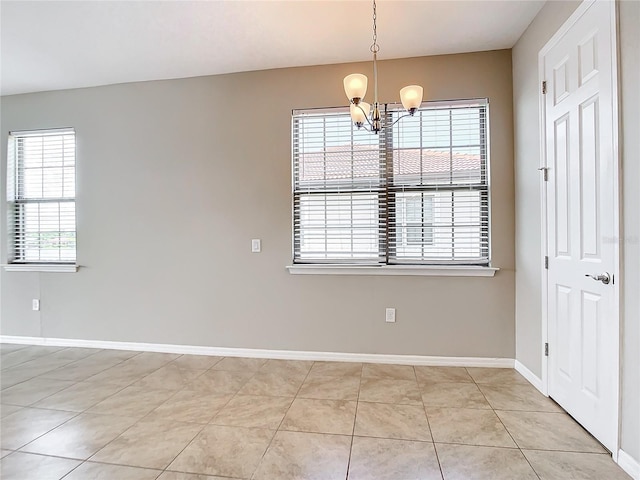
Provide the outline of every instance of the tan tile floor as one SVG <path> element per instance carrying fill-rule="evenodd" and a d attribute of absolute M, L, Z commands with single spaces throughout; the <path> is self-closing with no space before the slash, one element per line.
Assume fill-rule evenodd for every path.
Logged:
<path fill-rule="evenodd" d="M 295 479 L 334 480 L 427 480 L 628 479 L 599 444 L 552 401 L 541 395 L 512 369 L 436 367 L 271 360 L 1 344 L 1 478 L 5 480 L 201 480 L 230 479 L 283 480 Z"/>

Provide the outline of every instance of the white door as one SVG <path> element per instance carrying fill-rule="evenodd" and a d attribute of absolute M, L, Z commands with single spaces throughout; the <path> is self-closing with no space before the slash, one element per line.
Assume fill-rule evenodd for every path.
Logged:
<path fill-rule="evenodd" d="M 615 74 L 613 4 L 608 1 L 596 1 L 579 7 L 578 18 L 540 57 L 547 90 L 544 96 L 546 159 L 549 174 L 546 184 L 548 273 L 547 280 L 547 308 L 549 355 L 547 364 L 549 395 L 609 449 L 616 453 L 618 432 L 618 410 L 619 327 L 617 286 L 618 256 L 617 146 L 614 141 L 617 130 Z"/>

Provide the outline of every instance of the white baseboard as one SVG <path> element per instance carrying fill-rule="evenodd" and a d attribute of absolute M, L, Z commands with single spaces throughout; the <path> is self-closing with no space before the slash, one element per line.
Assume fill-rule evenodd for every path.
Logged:
<path fill-rule="evenodd" d="M 505 368 L 514 368 L 514 360 L 509 358 L 459 357 L 408 355 L 352 353 L 303 351 L 217 347 L 161 344 L 92 340 L 13 336 L 0 335 L 0 343 L 6 343 L 68 347 L 79 347 L 183 354 L 213 355 L 218 356 L 298 360 L 331 361 L 360 362 L 428 366 L 498 367 Z"/>
<path fill-rule="evenodd" d="M 635 480 L 640 480 L 640 462 L 632 457 L 627 453 L 622 450 L 618 450 L 618 455 L 617 462 L 620 467 Z"/>
<path fill-rule="evenodd" d="M 523 364 L 519 361 L 515 359 L 515 370 L 518 372 L 538 390 L 544 394 L 542 380 L 532 372 Z"/>

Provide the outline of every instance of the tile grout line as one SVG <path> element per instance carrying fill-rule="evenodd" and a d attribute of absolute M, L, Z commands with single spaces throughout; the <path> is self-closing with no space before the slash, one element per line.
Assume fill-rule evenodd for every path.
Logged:
<path fill-rule="evenodd" d="M 102 447 L 89 457 L 86 461 L 90 461 L 95 455 L 119 438 L 128 431 L 150 415 L 156 410 L 180 392 L 186 390 L 183 388 L 177 390 L 164 401 L 147 413 Z M 156 469 L 161 471 L 156 479 L 166 471 L 166 470 L 175 460 L 193 441 L 204 429 L 209 424 L 201 424 L 193 423 L 196 425 L 201 425 L 201 427 L 196 433 L 192 439 L 188 441 L 184 448 L 169 461 L 166 467 Z M 179 355 L 176 358 L 168 362 L 162 366 L 137 380 L 136 382 L 146 377 L 178 359 L 184 355 Z M 129 466 L 135 468 L 147 468 L 133 465 L 114 464 L 110 464 L 106 462 L 96 462 L 99 463 L 105 463 L 111 465 L 118 465 Z M 223 357 L 217 362 L 199 376 L 203 375 L 210 370 L 225 357 Z M 130 384 L 118 392 L 120 392 L 132 384 Z M 180 422 L 183 423 L 192 423 L 190 422 Z"/>
<path fill-rule="evenodd" d="M 42 457 L 59 459 L 64 460 L 77 461 L 80 463 L 70 471 L 65 474 L 59 479 L 61 480 L 65 478 L 78 468 L 87 463 L 104 465 L 118 467 L 133 468 L 137 469 L 157 471 L 159 472 L 158 476 L 165 472 L 162 469 L 138 466 L 119 463 L 112 463 L 101 461 L 93 461 L 89 459 L 85 459 L 55 455 L 32 452 L 25 452 L 17 450 L 12 450 L 12 454 L 15 453 L 26 455 L 30 455 Z"/>
<path fill-rule="evenodd" d="M 2 393 L 3 392 L 17 386 L 25 383 L 36 378 L 40 378 L 56 380 L 65 381 L 64 379 L 57 379 L 49 377 L 43 377 L 48 373 L 50 373 L 60 368 L 66 367 L 74 363 L 79 362 L 90 356 L 95 354 L 92 354 L 82 358 L 81 359 L 73 360 L 66 364 L 62 365 L 32 376 L 27 378 L 26 379 L 1 389 Z M 13 366 L 8 367 L 5 369 L 0 370 L 0 375 L 11 369 L 15 368 L 19 368 L 27 363 L 45 358 L 46 356 L 54 354 L 58 352 L 52 352 L 52 353 L 41 356 Z M 74 380 L 65 380 L 67 381 L 72 381 Z"/>
<path fill-rule="evenodd" d="M 274 440 L 281 427 L 283 422 L 296 399 L 302 387 L 308 378 L 312 368 L 318 362 L 313 361 L 303 380 L 300 384 L 290 404 L 278 425 L 270 441 L 260 459 L 255 469 L 249 478 L 253 479 L 255 474 L 259 468 Z"/>
<path fill-rule="evenodd" d="M 74 381 L 78 383 L 83 382 L 89 381 L 89 378 L 100 374 L 110 369 L 120 365 L 129 359 L 125 359 L 120 361 L 88 376 L 79 380 L 75 379 L 69 379 L 50 377 L 45 376 L 61 368 L 65 368 L 70 366 L 74 363 L 78 363 L 83 361 L 87 359 L 82 359 L 71 363 L 43 373 L 37 376 L 40 377 L 65 381 L 65 380 L 70 381 Z"/>
<path fill-rule="evenodd" d="M 46 435 L 56 429 L 64 425 L 79 416 L 82 413 L 72 412 L 67 412 L 70 413 L 74 413 L 76 414 L 66 420 L 62 423 L 53 427 L 42 434 L 22 445 L 17 449 L 13 451 L 17 451 L 21 453 L 32 453 L 30 452 L 25 452 L 19 449 L 25 448 L 24 447 Z M 24 407 L 27 408 L 31 408 L 29 407 Z M 15 412 L 18 413 L 20 412 Z"/>
<path fill-rule="evenodd" d="M 76 381 L 75 380 L 73 384 L 58 391 L 42 398 L 24 408 L 37 408 L 50 410 L 63 411 L 69 411 L 52 408 L 42 407 L 36 407 L 35 405 L 51 397 L 68 389 L 76 386 L 81 383 L 86 382 L 86 378 L 85 380 Z M 124 386 L 113 394 L 108 396 L 92 405 L 86 409 L 81 411 L 80 414 L 87 413 L 85 412 L 99 403 L 124 390 L 128 386 Z M 114 367 L 124 362 L 124 361 L 112 366 Z M 113 367 L 109 367 L 103 371 L 105 371 Z M 65 381 L 64 379 L 59 381 Z M 70 412 L 75 412 L 74 410 Z M 38 378 L 39 377 L 33 377 Z"/>
<path fill-rule="evenodd" d="M 485 400 L 490 407 L 495 416 L 503 427 L 516 446 L 521 455 L 525 460 L 530 467 L 536 477 L 540 480 L 538 473 L 531 464 L 529 460 L 524 453 L 516 440 L 506 426 L 491 403 L 489 401 L 477 382 L 473 379 L 478 389 Z M 470 374 L 467 368 L 467 372 Z"/>
<path fill-rule="evenodd" d="M 164 473 L 178 457 L 180 455 L 191 445 L 197 436 L 201 434 L 204 429 L 209 425 L 207 424 L 202 424 L 201 427 L 194 435 L 176 455 L 167 463 L 165 467 L 159 469 L 161 471 L 158 477 Z M 187 472 L 180 472 L 183 473 L 189 473 Z"/>
<path fill-rule="evenodd" d="M 58 352 L 59 351 L 65 350 L 65 347 L 60 347 L 59 349 L 52 352 L 45 353 L 41 355 L 38 355 L 34 357 L 24 361 L 8 367 L 0 369 L 3 371 L 20 366 L 31 361 L 38 360 Z M 38 347 L 35 345 L 25 345 L 25 349 L 31 347 Z M 10 355 L 10 354 L 24 349 L 20 349 L 13 352 L 9 352 L 5 355 Z M 0 364 L 2 359 L 0 356 Z M 66 348 L 72 348 L 71 346 Z"/>
<path fill-rule="evenodd" d="M 610 458 L 611 457 L 611 453 L 607 451 L 605 452 L 594 452 L 584 451 L 568 450 L 564 449 L 560 450 L 545 449 L 537 448 L 524 448 L 523 450 L 529 451 L 546 452 L 550 452 L 567 453 L 581 455 L 602 455 L 606 456 Z"/>
<path fill-rule="evenodd" d="M 537 472 L 527 457 L 524 453 L 524 449 L 520 446 L 502 420 L 498 414 L 498 412 L 531 413 L 565 415 L 569 417 L 580 427 L 581 427 L 588 436 L 593 438 L 593 436 L 578 423 L 551 398 L 548 399 L 560 407 L 561 411 L 556 411 L 532 409 L 519 410 L 513 409 L 496 409 L 491 406 L 494 412 L 507 432 L 511 437 L 519 450 L 536 475 L 540 478 Z M 569 450 L 541 449 L 535 449 L 529 448 L 525 450 L 535 450 L 547 452 L 559 452 L 572 453 L 587 454 L 591 453 L 595 454 L 608 453 L 606 452 L 593 452 Z M 483 395 L 486 396 L 480 387 L 481 385 L 498 386 L 502 386 L 517 387 L 522 385 L 517 382 L 505 382 L 503 383 L 481 383 L 477 385 Z"/>
<path fill-rule="evenodd" d="M 173 458 L 162 471 L 159 476 L 168 471 L 170 472 L 176 470 L 167 470 L 171 465 L 193 442 L 204 430 L 207 426 L 214 425 L 212 423 L 216 416 L 235 398 L 236 398 L 240 389 L 254 377 L 258 370 L 257 370 L 249 377 L 247 377 L 246 381 L 241 385 L 236 393 L 230 395 L 230 399 L 215 412 L 205 425 L 204 423 L 201 429 L 196 434 Z M 225 359 L 234 357 L 222 357 L 212 365 L 203 373 L 194 380 L 195 381 L 209 371 L 227 371 L 236 372 L 236 370 L 214 370 L 214 367 Z M 184 388 L 176 392 L 176 394 L 187 389 Z M 212 392 L 200 392 L 204 395 Z M 179 472 L 182 473 L 188 473 L 193 474 L 189 472 Z M 160 407 L 159 405 L 154 411 Z M 162 405 L 167 402 L 163 402 Z M 208 475 L 207 473 L 202 475 Z"/>
<path fill-rule="evenodd" d="M 83 460 L 85 461 L 82 461 L 75 467 L 60 478 L 59 480 L 64 480 L 64 478 L 68 478 L 72 473 L 73 472 L 79 468 L 87 462 L 87 460 Z M 157 480 L 157 476 L 156 479 Z"/>
<path fill-rule="evenodd" d="M 360 396 L 360 392 L 364 370 L 364 364 L 362 364 L 359 380 L 357 396 L 356 397 L 356 407 L 353 424 L 352 430 L 351 441 L 349 452 L 349 456 L 347 464 L 347 469 L 345 477 L 345 480 L 348 480 L 349 474 L 350 472 L 351 460 L 353 452 L 353 445 L 355 437 L 355 431 L 357 419 L 360 400 L 359 401 Z"/>
<path fill-rule="evenodd" d="M 122 415 L 116 415 L 108 413 L 104 413 L 88 412 L 88 410 L 92 408 L 96 405 L 118 394 L 131 385 L 129 384 L 124 386 L 114 393 L 101 400 L 97 402 L 93 405 L 82 411 L 62 424 L 47 432 L 47 434 L 60 427 L 61 427 L 70 421 L 84 414 L 90 415 L 119 416 L 125 417 Z M 146 415 L 146 414 L 136 421 L 124 430 L 119 434 L 105 444 L 100 447 L 92 454 L 88 457 L 84 459 L 80 459 L 76 458 L 75 460 L 79 460 L 81 463 L 75 468 L 72 471 L 85 463 L 89 462 L 97 453 L 106 447 L 135 425 L 137 425 Z M 144 352 L 140 352 L 104 370 L 105 371 L 115 367 L 137 356 Z M 45 435 L 41 435 L 41 436 L 31 441 L 27 444 L 22 446 L 21 448 L 39 439 Z M 78 381 L 73 385 L 68 388 L 83 382 L 84 381 Z M 25 453 L 29 453 L 36 454 L 31 452 L 22 452 Z M 69 475 L 69 471 L 65 476 Z M 92 463 L 98 463 L 97 461 Z M 99 372 L 96 374 L 103 373 Z M 68 458 L 66 457 L 60 457 L 63 458 Z"/>
<path fill-rule="evenodd" d="M 425 403 L 424 404 L 424 399 L 422 393 L 422 389 L 419 383 L 418 383 L 420 394 L 421 401 L 427 422 L 427 424 L 431 438 L 431 440 L 440 472 L 441 478 L 444 480 L 445 478 L 444 473 L 437 449 L 435 439 L 433 435 L 433 432 L 430 425 L 429 416 L 427 412 L 427 407 Z M 414 367 L 414 373 L 415 371 L 415 365 Z M 416 378 L 417 380 L 417 373 Z"/>
<path fill-rule="evenodd" d="M 21 453 L 27 455 L 35 455 L 50 458 L 57 458 L 65 460 L 74 460 L 79 461 L 78 465 L 77 465 L 68 472 L 63 475 L 59 480 L 63 480 L 65 478 L 78 468 L 84 463 L 85 463 L 83 460 L 73 459 L 66 457 L 62 457 L 50 455 L 46 455 L 37 453 L 27 452 L 15 451 L 12 453 Z"/>
<path fill-rule="evenodd" d="M 213 416 L 194 437 L 176 456 L 169 464 L 168 466 L 180 455 L 207 426 L 226 426 L 224 425 L 219 425 L 212 423 L 220 412 L 233 401 L 236 397 L 240 395 L 245 396 L 266 396 L 264 395 L 246 394 L 240 394 L 240 390 L 252 379 L 254 378 L 256 374 L 260 372 L 264 366 L 269 362 L 268 358 L 260 367 L 260 368 L 252 372 L 252 375 L 245 380 L 235 393 L 231 394 L 230 398 Z M 213 364 L 207 371 L 214 369 L 212 368 L 226 358 L 238 358 L 236 357 L 221 357 L 219 361 Z M 228 426 L 234 428 L 241 428 L 252 429 L 257 427 Z M 213 370 L 216 371 L 241 372 L 244 370 Z M 284 397 L 280 396 L 272 396 L 266 395 L 267 396 L 271 397 L 280 398 L 292 398 L 289 396 Z M 308 372 L 298 390 L 298 393 L 308 375 Z M 297 392 L 290 403 L 289 408 L 297 396 Z M 274 436 L 275 438 L 275 433 L 279 430 L 279 426 L 274 432 Z M 267 448 L 267 450 L 273 440 L 273 436 Z M 284 415 L 283 418 L 279 424 L 280 426 L 284 419 Z M 261 428 L 267 430 L 272 430 L 267 428 Z M 166 468 L 162 472 L 168 471 Z M 179 472 L 182 473 L 191 473 L 189 472 Z M 234 478 L 233 476 L 228 478 Z M 262 459 L 264 457 L 264 453 Z"/>

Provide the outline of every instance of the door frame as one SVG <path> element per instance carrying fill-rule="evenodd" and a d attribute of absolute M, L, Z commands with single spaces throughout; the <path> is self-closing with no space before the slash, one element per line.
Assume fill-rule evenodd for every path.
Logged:
<path fill-rule="evenodd" d="M 613 461 L 617 461 L 620 446 L 621 374 L 621 354 L 622 350 L 620 296 L 620 283 L 619 279 L 623 278 L 621 251 L 622 225 L 620 224 L 622 203 L 620 186 L 621 162 L 619 147 L 619 125 L 620 121 L 619 100 L 618 9 L 617 0 L 584 0 L 538 53 L 539 118 L 540 146 L 540 170 L 548 168 L 546 150 L 546 109 L 545 96 L 542 92 L 542 82 L 546 80 L 544 57 L 567 33 L 595 2 L 607 2 L 611 7 L 611 45 L 612 67 L 611 75 L 612 113 L 613 120 L 611 129 L 612 137 L 613 157 L 616 163 L 616 174 L 614 174 L 614 267 L 613 298 L 614 336 L 619 339 L 615 347 L 616 354 L 611 360 L 617 388 L 615 394 L 615 410 L 614 415 L 617 433 L 612 454 Z M 541 174 L 540 189 L 542 265 L 541 286 L 542 301 L 541 310 L 541 333 L 542 341 L 540 347 L 541 367 L 541 385 L 543 394 L 549 396 L 548 358 L 545 354 L 545 344 L 549 341 L 548 334 L 548 272 L 544 264 L 544 257 L 549 255 L 548 246 L 547 186 Z"/>

